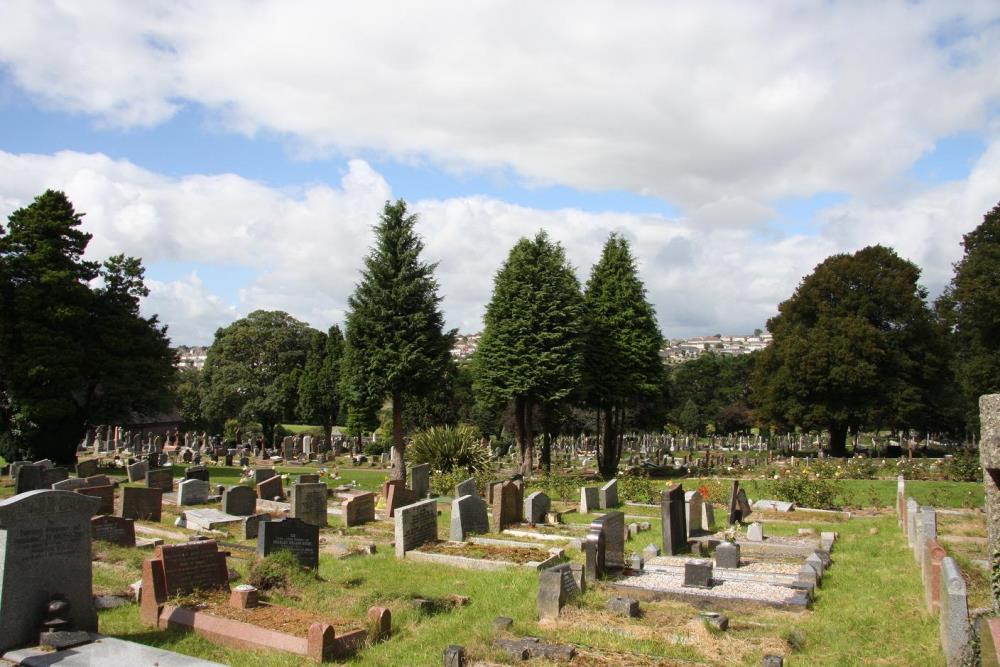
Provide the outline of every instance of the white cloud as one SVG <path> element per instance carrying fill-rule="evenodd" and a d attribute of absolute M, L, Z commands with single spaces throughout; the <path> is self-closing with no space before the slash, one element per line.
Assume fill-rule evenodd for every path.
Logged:
<path fill-rule="evenodd" d="M 848 202 L 822 214 L 823 232 L 814 236 L 766 237 L 748 228 L 703 225 L 695 216 L 671 219 L 656 215 L 533 209 L 482 196 L 413 202 L 429 261 L 439 261 L 438 275 L 448 324 L 467 332 L 479 329 L 495 273 L 515 240 L 544 228 L 564 246 L 583 283 L 609 232 L 618 231 L 630 239 L 665 335 L 748 332 L 764 323 L 804 276 L 827 256 L 877 242 L 889 244 L 925 269 L 925 282 L 936 292 L 950 279 L 951 263 L 960 257 L 959 237 L 979 223 L 984 212 L 995 204 L 1000 176 L 1000 140 L 989 146 L 966 182 L 945 184 L 886 203 Z M 18 155 L 0 152 L 0 215 L 5 216 L 49 186 L 65 190 L 79 211 L 85 212 L 84 227 L 95 235 L 88 254 L 97 259 L 120 251 L 143 257 L 146 263 L 161 261 L 254 268 L 257 275 L 241 288 L 236 304 L 221 299 L 197 274 L 171 282 L 152 281 L 144 310 L 161 314 L 176 343 L 209 342 L 214 329 L 256 308 L 283 309 L 321 329 L 340 321 L 372 238 L 371 229 L 385 200 L 393 197 L 390 185 L 364 161 L 351 161 L 338 186 L 316 185 L 303 189 L 279 190 L 233 175 L 192 175 L 174 179 L 98 154 Z"/>
<path fill-rule="evenodd" d="M 208 107 L 231 129 L 249 134 L 264 131 L 282 134 L 301 154 L 372 152 L 401 159 L 428 159 L 452 169 L 512 169 L 528 182 L 557 183 L 585 189 L 621 189 L 663 197 L 689 211 L 704 210 L 703 224 L 749 222 L 775 198 L 841 190 L 869 198 L 894 181 L 940 137 L 965 129 L 982 129 L 989 105 L 1000 95 L 1000 13 L 995 2 L 845 3 L 610 3 L 606 2 L 480 3 L 179 2 L 175 3 L 90 2 L 83 5 L 25 0 L 6 3 L 0 13 L 0 59 L 16 82 L 47 106 L 94 115 L 100 122 L 128 126 L 157 124 L 191 101 Z"/>

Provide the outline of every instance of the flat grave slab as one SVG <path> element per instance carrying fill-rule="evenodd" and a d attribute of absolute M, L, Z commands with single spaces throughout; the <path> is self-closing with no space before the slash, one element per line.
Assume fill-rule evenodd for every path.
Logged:
<path fill-rule="evenodd" d="M 9 651 L 1 656 L 5 660 L 28 667 L 92 667 L 98 665 L 102 667 L 133 667 L 157 665 L 161 667 L 223 667 L 221 664 L 145 645 L 91 633 L 95 642 L 70 649 L 54 652 L 28 648 Z"/>
<path fill-rule="evenodd" d="M 228 524 L 242 522 L 245 517 L 232 515 L 226 513 L 212 508 L 187 510 L 183 513 L 185 518 L 187 528 L 193 530 L 215 530 Z"/>
<path fill-rule="evenodd" d="M 679 575 L 665 572 L 644 571 L 618 580 L 609 585 L 619 593 L 640 599 L 650 600 L 673 599 L 690 602 L 695 601 L 724 606 L 728 602 L 744 603 L 791 610 L 806 610 L 810 601 L 808 592 L 790 587 L 757 582 L 724 580 L 718 581 L 709 589 L 685 587 L 683 573 Z"/>

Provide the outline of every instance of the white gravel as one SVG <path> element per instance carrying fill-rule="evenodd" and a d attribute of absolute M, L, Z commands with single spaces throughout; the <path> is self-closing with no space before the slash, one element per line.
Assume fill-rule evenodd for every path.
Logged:
<path fill-rule="evenodd" d="M 791 563 L 771 561 L 755 561 L 753 562 L 744 562 L 738 570 L 742 571 L 760 573 L 789 574 L 793 574 L 797 573 L 801 566 L 801 562 L 795 563 Z M 647 560 L 646 564 L 651 565 L 670 566 L 683 567 L 687 561 L 698 559 L 694 557 L 672 556 L 659 556 Z M 805 562 L 803 557 L 800 561 Z"/>
<path fill-rule="evenodd" d="M 707 596 L 728 599 L 757 601 L 777 603 L 790 602 L 795 598 L 796 591 L 787 587 L 759 583 L 730 581 L 718 582 L 710 589 L 683 587 L 683 576 L 666 573 L 652 572 L 645 572 L 616 582 L 619 585 L 639 588 L 647 590 L 688 595 Z"/>

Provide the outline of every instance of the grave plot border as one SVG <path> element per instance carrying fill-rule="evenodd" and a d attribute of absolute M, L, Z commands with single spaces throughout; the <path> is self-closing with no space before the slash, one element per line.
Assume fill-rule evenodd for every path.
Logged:
<path fill-rule="evenodd" d="M 611 589 L 621 595 L 647 601 L 672 600 L 689 603 L 695 603 L 701 608 L 714 611 L 724 611 L 739 605 L 746 605 L 798 612 L 806 611 L 811 606 L 812 598 L 810 592 L 804 589 L 796 589 L 791 600 L 781 601 L 759 600 L 735 597 L 729 598 L 709 595 L 698 592 L 698 589 L 686 589 L 682 591 L 668 591 L 652 590 L 627 583 L 627 577 L 606 583 Z"/>
<path fill-rule="evenodd" d="M 447 565 L 461 569 L 478 570 L 500 570 L 515 567 L 522 567 L 538 571 L 560 564 L 563 559 L 558 556 L 552 555 L 540 562 L 532 561 L 525 563 L 516 563 L 512 561 L 496 560 L 490 560 L 447 554 L 431 553 L 411 550 L 406 552 L 405 558 L 409 560 Z M 458 541 L 453 544 L 463 544 Z"/>

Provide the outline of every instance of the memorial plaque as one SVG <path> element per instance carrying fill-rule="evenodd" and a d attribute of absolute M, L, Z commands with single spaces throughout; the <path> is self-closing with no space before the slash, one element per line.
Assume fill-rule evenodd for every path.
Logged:
<path fill-rule="evenodd" d="M 277 498 L 284 499 L 283 488 L 281 478 L 277 476 L 273 476 L 256 485 L 256 489 L 258 498 L 268 500 L 274 500 Z"/>
<path fill-rule="evenodd" d="M 101 501 L 95 514 L 110 515 L 114 513 L 114 486 L 106 485 L 108 486 L 85 487 L 74 490 L 76 493 L 98 498 Z"/>
<path fill-rule="evenodd" d="M 374 493 L 366 492 L 352 494 L 342 502 L 342 519 L 347 527 L 365 524 L 375 520 L 375 513 L 376 497 Z"/>
<path fill-rule="evenodd" d="M 97 618 L 93 603 L 90 520 L 99 505 L 98 499 L 67 491 L 35 490 L 0 501 L 0 653 L 19 646 L 36 644 L 46 607 L 53 595 L 60 594 L 70 603 L 69 620 L 75 629 L 97 632 Z"/>
<path fill-rule="evenodd" d="M 291 502 L 292 508 L 292 517 L 302 520 L 312 525 L 323 527 L 328 526 L 327 515 L 327 485 L 323 483 L 301 483 L 293 486 Z"/>
<path fill-rule="evenodd" d="M 287 518 L 280 521 L 268 521 L 259 524 L 257 551 L 258 555 L 263 557 L 280 550 L 287 550 L 293 553 L 303 566 L 313 568 L 318 567 L 319 551 L 319 527 L 294 518 Z"/>
<path fill-rule="evenodd" d="M 146 475 L 146 487 L 158 489 L 168 493 L 173 491 L 173 469 L 168 467 L 166 468 L 154 468 L 149 470 Z"/>
<path fill-rule="evenodd" d="M 159 522 L 161 518 L 162 506 L 162 497 L 163 491 L 157 488 L 124 487 L 122 495 L 122 517 L 131 519 L 146 520 L 154 522 Z"/>
<path fill-rule="evenodd" d="M 256 513 L 256 507 L 257 495 L 251 488 L 244 486 L 234 486 L 224 491 L 222 495 L 222 511 L 228 514 L 238 516 L 249 516 Z"/>
<path fill-rule="evenodd" d="M 126 547 L 135 547 L 135 539 L 134 520 L 115 516 L 98 516 L 91 519 L 91 533 L 93 539 L 107 542 Z"/>
<path fill-rule="evenodd" d="M 397 557 L 404 557 L 405 553 L 426 543 L 437 541 L 437 510 L 436 499 L 427 499 L 396 509 L 394 518 L 395 522 L 395 552 Z"/>
<path fill-rule="evenodd" d="M 200 480 L 206 482 L 210 481 L 209 469 L 204 466 L 190 466 L 185 471 L 185 480 L 192 479 Z"/>

